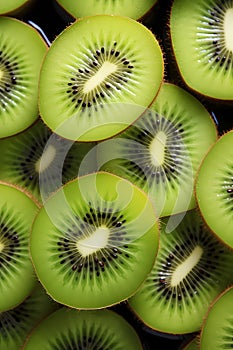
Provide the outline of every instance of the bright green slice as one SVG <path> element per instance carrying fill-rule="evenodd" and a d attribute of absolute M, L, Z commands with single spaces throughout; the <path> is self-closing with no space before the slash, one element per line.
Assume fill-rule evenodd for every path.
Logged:
<path fill-rule="evenodd" d="M 222 135 L 218 140 L 211 148 L 204 159 L 199 170 L 196 183 L 196 195 L 198 206 L 205 221 L 212 231 L 225 243 L 230 247 L 233 248 L 233 130 Z"/>
<path fill-rule="evenodd" d="M 116 0 L 108 1 L 102 0 L 98 1 L 94 0 L 80 1 L 78 2 L 74 0 L 57 0 L 58 4 L 63 7 L 66 11 L 76 18 L 93 15 L 100 14 L 108 14 L 128 16 L 129 17 L 137 20 L 145 15 L 157 2 L 157 0 Z"/>
<path fill-rule="evenodd" d="M 192 89 L 206 96 L 217 99 L 228 100 L 233 100 L 233 43 L 232 39 L 233 25 L 233 4 L 231 0 L 222 1 L 218 0 L 197 0 L 193 1 L 187 0 L 175 0 L 172 7 L 170 21 L 170 29 L 172 46 L 179 71 L 185 83 Z"/>
<path fill-rule="evenodd" d="M 0 3 L 0 14 L 7 14 L 14 13 L 14 11 L 19 10 L 30 3 L 32 1 L 30 0 L 14 0 L 6 1 L 2 0 Z"/>
<path fill-rule="evenodd" d="M 128 181 L 111 174 L 100 172 L 80 177 L 66 184 L 47 200 L 39 212 L 33 224 L 30 245 L 31 254 L 34 266 L 39 279 L 51 297 L 62 304 L 81 309 L 100 308 L 112 305 L 126 299 L 134 293 L 143 282 L 153 265 L 158 247 L 158 223 L 155 216 L 154 208 L 146 194 L 140 190 Z"/>
<path fill-rule="evenodd" d="M 161 219 L 160 224 L 161 230 L 159 251 L 153 268 L 146 280 L 138 291 L 128 300 L 130 308 L 143 323 L 151 329 L 169 334 L 186 334 L 200 331 L 202 323 L 209 306 L 218 294 L 224 290 L 227 286 L 233 282 L 232 272 L 233 256 L 233 252 L 222 244 L 206 227 L 201 217 L 196 209 L 187 212 L 185 215 L 176 215 Z M 170 230 L 172 224 L 174 230 Z"/>
<path fill-rule="evenodd" d="M 32 124 L 38 117 L 38 88 L 39 74 L 43 58 L 47 50 L 47 46 L 42 38 L 37 31 L 24 22 L 10 17 L 1 16 L 0 19 L 0 117 L 1 123 L 0 134 L 0 138 L 12 135 L 24 130 Z"/>
<path fill-rule="evenodd" d="M 213 350 L 232 349 L 233 327 L 233 291 L 233 287 L 231 286 L 222 293 L 217 297 L 209 309 L 202 327 L 200 338 L 200 350 Z"/>
<path fill-rule="evenodd" d="M 39 92 L 39 107 L 42 118 L 51 130 L 64 137 L 72 140 L 93 141 L 104 139 L 112 136 L 122 131 L 138 118 L 155 97 L 159 89 L 163 76 L 163 55 L 158 42 L 152 32 L 146 27 L 135 20 L 122 16 L 102 15 L 83 17 L 68 27 L 54 40 L 44 61 L 41 72 Z"/>
<path fill-rule="evenodd" d="M 5 349 L 10 350 L 19 350 L 25 341 L 29 333 L 38 323 L 40 321 L 46 316 L 60 307 L 59 304 L 55 303 L 46 293 L 39 283 L 36 283 L 36 285 L 32 292 L 21 304 L 14 308 L 4 312 L 1 312 L 0 317 L 0 348 L 3 350 Z"/>
<path fill-rule="evenodd" d="M 33 330 L 23 348 L 25 350 L 39 350 L 44 349 L 48 350 L 63 349 L 86 349 L 117 350 L 121 349 L 134 350 L 142 350 L 142 346 L 139 338 L 136 332 L 133 328 L 123 317 L 112 311 L 108 310 L 84 310 L 80 311 L 64 307 L 56 311 L 46 318 Z"/>
<path fill-rule="evenodd" d="M 29 255 L 29 251 L 28 247 L 29 241 L 29 233 L 32 223 L 37 212 L 38 208 L 34 201 L 25 193 L 20 189 L 10 184 L 0 182 L 0 310 L 1 312 L 12 308 L 21 303 L 31 292 L 35 284 L 36 279 Z"/>
<path fill-rule="evenodd" d="M 100 168 L 126 178 L 147 192 L 154 204 L 158 216 L 166 216 L 188 210 L 196 206 L 194 191 L 194 181 L 199 165 L 210 147 L 217 139 L 216 126 L 207 110 L 196 98 L 175 84 L 163 83 L 156 99 L 148 110 L 130 127 L 119 136 L 99 143 L 97 147 L 97 160 Z"/>

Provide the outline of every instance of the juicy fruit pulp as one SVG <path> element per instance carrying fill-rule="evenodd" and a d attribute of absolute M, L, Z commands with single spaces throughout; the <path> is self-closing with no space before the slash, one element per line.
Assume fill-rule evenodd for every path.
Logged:
<path fill-rule="evenodd" d="M 126 299 L 135 292 L 142 283 L 153 266 L 158 246 L 158 224 L 156 220 L 153 207 L 146 194 L 129 182 L 114 175 L 103 173 L 94 173 L 74 180 L 66 184 L 52 196 L 48 200 L 35 219 L 32 229 L 30 248 L 33 262 L 39 279 L 47 291 L 54 299 L 63 304 L 82 309 L 101 308 L 115 304 Z"/>
<path fill-rule="evenodd" d="M 47 50 L 47 46 L 38 33 L 31 27 L 22 21 L 13 18 L 1 16 L 0 21 L 0 109 L 1 126 L 0 131 L 0 138 L 6 137 L 15 134 L 24 130 L 32 124 L 38 117 L 38 88 L 39 74 L 43 58 Z"/>
<path fill-rule="evenodd" d="M 109 310 L 86 310 L 80 311 L 63 308 L 54 312 L 40 323 L 38 327 L 36 327 L 29 337 L 23 348 L 24 350 L 59 349 L 107 349 L 116 350 L 120 349 L 135 350 L 142 350 L 142 346 L 139 337 L 128 322 L 114 312 Z"/>
<path fill-rule="evenodd" d="M 195 1 L 183 0 L 175 0 L 173 4 L 170 21 L 172 45 L 179 70 L 186 84 L 192 89 L 202 94 L 216 99 L 229 100 L 233 100 L 233 43 L 232 38 L 233 24 L 233 4 L 231 0 L 220 1 L 208 0 L 199 0 Z"/>
<path fill-rule="evenodd" d="M 52 44 L 43 64 L 40 79 L 39 107 L 42 118 L 47 125 L 56 133 L 71 140 L 88 141 L 94 141 L 110 137 L 120 132 L 126 128 L 142 114 L 155 97 L 159 89 L 163 75 L 163 58 L 161 49 L 155 37 L 145 26 L 130 18 L 106 15 L 100 15 L 82 18 L 78 20 L 63 31 Z"/>
<path fill-rule="evenodd" d="M 199 170 L 196 183 L 196 196 L 199 209 L 205 221 L 212 231 L 226 244 L 233 249 L 233 214 L 233 170 L 232 172 L 233 164 L 233 130 L 222 135 L 211 148 L 204 159 Z"/>

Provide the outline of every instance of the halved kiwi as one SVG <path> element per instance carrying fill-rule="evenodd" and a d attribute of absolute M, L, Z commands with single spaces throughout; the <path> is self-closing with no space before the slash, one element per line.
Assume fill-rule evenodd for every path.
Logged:
<path fill-rule="evenodd" d="M 10 1 L 1 1 L 0 4 L 0 15 L 14 15 L 19 12 L 21 12 L 28 7 L 30 3 L 32 3 L 33 0 L 12 0 Z"/>
<path fill-rule="evenodd" d="M 166 333 L 173 334 L 187 334 L 199 331 L 206 313 L 211 303 L 217 295 L 233 282 L 232 268 L 233 260 L 233 252 L 222 244 L 206 227 L 198 211 L 194 210 L 188 211 L 183 218 L 180 214 L 170 217 L 161 219 L 160 224 L 161 231 L 160 238 L 160 246 L 154 266 L 148 277 L 136 294 L 133 295 L 128 301 L 130 308 L 143 323 L 150 328 Z M 173 222 L 174 230 L 167 232 L 167 228 L 171 219 Z"/>
<path fill-rule="evenodd" d="M 84 310 L 80 311 L 63 307 L 56 311 L 46 318 L 33 330 L 23 348 L 25 350 L 38 350 L 45 349 L 49 350 L 74 349 L 101 349 L 105 350 L 109 349 L 114 350 L 122 349 L 133 350 L 142 350 L 142 345 L 138 335 L 131 325 L 121 316 L 113 311 L 105 309 L 106 310 Z"/>
<path fill-rule="evenodd" d="M 99 143 L 97 147 L 97 162 L 100 169 L 117 174 L 131 181 L 148 193 L 155 206 L 158 216 L 166 216 L 187 210 L 196 207 L 194 192 L 194 179 L 200 163 L 212 144 L 217 140 L 217 129 L 209 113 L 201 103 L 193 96 L 175 84 L 163 83 L 156 99 L 151 106 L 135 123 L 117 137 Z"/>
<path fill-rule="evenodd" d="M 195 192 L 199 209 L 203 218 L 209 227 L 217 236 L 223 242 L 233 249 L 233 234 L 232 236 L 233 228 L 233 129 L 223 134 L 213 145 L 203 160 L 199 169 L 196 181 Z"/>
<path fill-rule="evenodd" d="M 172 46 L 177 64 L 182 78 L 187 86 L 198 93 L 215 99 L 224 100 L 233 100 L 233 43 L 232 38 L 233 24 L 233 5 L 232 0 L 199 0 L 195 1 L 183 0 L 174 0 L 172 7 L 170 21 L 170 30 Z"/>
<path fill-rule="evenodd" d="M 0 115 L 1 121 L 0 138 L 16 134 L 30 126 L 38 117 L 38 88 L 39 74 L 43 58 L 47 50 L 47 46 L 42 38 L 37 31 L 27 24 L 12 17 L 1 16 L 0 19 Z"/>
<path fill-rule="evenodd" d="M 46 293 L 45 291 L 39 283 L 36 283 L 36 285 L 32 292 L 21 304 L 14 308 L 10 310 L 0 313 L 0 348 L 3 350 L 19 350 L 24 343 L 30 331 L 46 316 L 52 312 L 59 308 L 59 304 L 54 302 Z"/>
<path fill-rule="evenodd" d="M 211 305 L 206 315 L 205 319 L 203 323 L 201 332 L 200 337 L 200 344 L 199 346 L 200 350 L 213 350 L 232 349 L 233 345 L 232 339 L 233 339 L 232 319 L 233 311 L 233 302 L 232 304 L 233 296 L 233 286 L 230 286 L 220 294 L 219 294 Z"/>
<path fill-rule="evenodd" d="M 163 55 L 157 39 L 149 29 L 137 21 L 127 17 L 110 15 L 95 15 L 81 18 L 70 25 L 54 40 L 45 58 L 41 71 L 39 93 L 39 106 L 41 117 L 51 130 L 60 135 L 71 140 L 88 141 L 94 141 L 110 137 L 120 132 L 127 127 L 140 116 L 157 95 L 163 76 Z"/>
<path fill-rule="evenodd" d="M 60 303 L 73 307 L 82 309 L 101 308 L 116 304 L 132 295 L 140 286 L 153 266 L 158 246 L 158 223 L 156 219 L 154 209 L 147 195 L 128 181 L 117 176 L 103 172 L 99 172 L 80 177 L 66 184 L 51 196 L 40 210 L 33 224 L 30 242 L 31 257 L 38 277 L 50 296 Z"/>
<path fill-rule="evenodd" d="M 75 18 L 79 18 L 81 17 L 99 14 L 103 14 L 120 15 L 127 16 L 136 20 L 138 20 L 151 10 L 152 7 L 156 4 L 158 0 L 124 0 L 108 1 L 108 2 L 101 0 L 102 1 L 91 0 L 83 1 L 78 2 L 74 0 L 57 0 L 58 4 L 71 15 Z"/>
<path fill-rule="evenodd" d="M 82 173 L 82 175 L 95 170 L 95 164 L 94 153 L 88 157 L 88 161 L 84 162 L 84 158 L 91 150 L 94 146 L 94 143 L 75 143 L 69 140 L 60 137 L 53 133 L 40 119 L 26 130 L 16 135 L 6 138 L 0 140 L 0 179 L 6 181 L 17 184 L 26 189 L 40 202 L 44 201 L 48 196 L 64 183 L 65 183 Z M 79 170 L 81 162 L 83 167 Z"/>
<path fill-rule="evenodd" d="M 30 259 L 28 246 L 29 242 L 29 232 L 33 221 L 38 209 L 37 205 L 29 195 L 19 188 L 10 184 L 0 181 L 0 312 L 5 311 L 14 307 L 21 303 L 31 292 L 35 285 L 36 279 L 33 267 Z"/>

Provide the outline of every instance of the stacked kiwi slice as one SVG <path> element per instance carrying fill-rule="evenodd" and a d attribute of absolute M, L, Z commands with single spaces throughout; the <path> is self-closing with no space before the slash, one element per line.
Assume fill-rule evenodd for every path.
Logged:
<path fill-rule="evenodd" d="M 16 19 L 13 10 L 22 9 L 29 1 L 14 1 L 0 6 L 0 309 L 0 348 L 4 350 L 41 349 L 146 350 L 167 347 L 157 340 L 158 333 L 170 339 L 170 348 L 175 350 L 171 339 L 194 338 L 184 349 L 232 349 L 232 330 L 233 242 L 232 237 L 233 151 L 233 126 L 224 131 L 224 118 L 228 118 L 227 126 L 233 124 L 226 114 L 216 119 L 214 106 L 221 100 L 224 106 L 233 100 L 232 58 L 233 54 L 232 30 L 233 0 L 219 0 L 125 1 L 74 1 L 57 0 L 57 4 L 72 15 L 71 22 L 62 22 L 63 29 L 55 36 L 58 27 L 49 18 L 55 18 L 55 0 L 46 1 L 46 5 L 34 0 L 44 11 L 43 18 L 35 11 Z M 169 61 L 169 53 L 164 41 L 165 34 L 171 38 L 173 60 Z M 153 20 L 152 28 L 142 20 L 148 12 Z M 174 67 L 178 72 L 174 79 L 169 73 Z M 148 341 L 147 334 L 152 336 L 152 345 Z M 52 40 L 45 40 L 47 34 Z"/>

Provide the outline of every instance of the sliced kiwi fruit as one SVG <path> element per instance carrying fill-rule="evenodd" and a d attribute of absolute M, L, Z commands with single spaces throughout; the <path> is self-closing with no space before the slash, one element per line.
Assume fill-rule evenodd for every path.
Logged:
<path fill-rule="evenodd" d="M 155 206 L 158 216 L 166 216 L 194 208 L 196 204 L 194 193 L 194 178 L 201 161 L 211 146 L 217 139 L 217 131 L 216 126 L 206 108 L 193 96 L 175 84 L 163 83 L 156 99 L 151 106 L 133 125 L 117 137 L 99 143 L 97 149 L 97 161 L 100 169 L 117 174 L 128 179 L 148 193 Z"/>
<path fill-rule="evenodd" d="M 47 46 L 42 38 L 37 31 L 23 21 L 11 17 L 1 16 L 0 19 L 0 105 L 0 117 L 1 121 L 0 138 L 6 137 L 17 133 L 24 130 L 32 124 L 38 117 L 38 88 L 39 74 L 43 58 L 47 50 Z"/>
<path fill-rule="evenodd" d="M 233 345 L 232 339 L 233 339 L 232 319 L 233 311 L 233 302 L 232 304 L 233 296 L 233 286 L 230 286 L 216 297 L 214 301 L 210 306 L 203 323 L 200 336 L 200 341 L 199 350 L 213 350 L 232 349 Z"/>
<path fill-rule="evenodd" d="M 173 220 L 174 230 L 167 232 L 168 223 L 171 217 L 161 219 L 160 224 L 160 246 L 154 266 L 148 277 L 136 294 L 133 295 L 128 301 L 130 308 L 141 321 L 149 328 L 170 334 L 187 334 L 197 332 L 200 330 L 204 318 L 210 304 L 218 294 L 233 282 L 232 267 L 233 259 L 233 255 L 232 251 L 221 243 L 207 228 L 197 210 L 194 209 L 187 212 L 185 216 L 180 218 L 180 214 L 173 216 Z"/>
<path fill-rule="evenodd" d="M 39 108 L 41 116 L 50 129 L 64 138 L 81 141 L 95 141 L 113 136 L 126 128 L 141 115 L 146 108 L 150 105 L 157 94 L 161 84 L 164 70 L 162 50 L 155 36 L 147 27 L 133 19 L 124 16 L 104 15 L 82 17 L 69 26 L 53 41 L 42 65 L 39 88 Z"/>
<path fill-rule="evenodd" d="M 46 350 L 85 349 L 89 349 L 116 350 L 120 349 L 135 350 L 143 350 L 142 345 L 138 335 L 134 329 L 122 316 L 111 310 L 84 310 L 80 311 L 63 307 L 58 310 L 53 312 L 40 323 L 33 331 L 28 338 L 22 349 L 27 350 L 31 349 L 35 350 L 48 349 Z"/>
<path fill-rule="evenodd" d="M 138 289 L 152 268 L 158 248 L 158 240 L 159 230 L 153 207 L 147 195 L 128 181 L 117 176 L 103 172 L 98 172 L 79 177 L 69 182 L 50 196 L 38 213 L 32 227 L 30 242 L 31 257 L 38 277 L 48 294 L 61 304 L 81 309 L 96 309 L 116 304 L 128 298 Z"/>
<path fill-rule="evenodd" d="M 40 322 L 43 318 L 59 308 L 59 304 L 54 302 L 46 293 L 45 291 L 39 283 L 36 283 L 36 285 L 32 292 L 21 304 L 14 308 L 5 312 L 1 312 L 0 317 L 0 348 L 3 350 L 5 349 L 10 350 L 19 350 L 26 340 L 30 331 Z"/>
<path fill-rule="evenodd" d="M 72 179 L 81 173 L 83 174 L 96 170 L 94 152 L 88 157 L 88 162 L 83 160 L 94 146 L 94 143 L 75 143 L 69 140 L 60 137 L 53 133 L 40 119 L 26 130 L 16 135 L 6 138 L 0 140 L 0 179 L 17 184 L 31 192 L 34 197 L 40 202 L 46 199 L 49 194 L 55 191 L 55 189 Z M 79 167 L 82 162 L 82 168 Z"/>
<path fill-rule="evenodd" d="M 183 346 L 179 349 L 182 350 L 199 350 L 199 335 L 196 336 L 190 340 L 189 339 L 188 343 L 185 344 L 185 346 Z"/>
<path fill-rule="evenodd" d="M 199 0 L 195 1 L 183 0 L 174 0 L 172 7 L 170 19 L 170 31 L 172 47 L 180 74 L 186 85 L 193 90 L 204 96 L 220 100 L 233 100 L 233 43 L 232 38 L 233 24 L 233 5 L 232 0 Z"/>
<path fill-rule="evenodd" d="M 67 12 L 73 17 L 76 18 L 93 15 L 102 14 L 120 15 L 127 16 L 136 20 L 138 20 L 147 14 L 157 2 L 159 0 L 117 0 L 107 1 L 99 0 L 101 1 L 91 0 L 83 1 L 78 2 L 74 0 L 57 0 L 57 3 Z"/>
<path fill-rule="evenodd" d="M 0 4 L 0 15 L 8 15 L 15 16 L 20 13 L 22 14 L 26 9 L 28 11 L 29 4 L 31 7 L 31 4 L 35 1 L 33 0 L 12 0 L 10 1 L 1 1 Z"/>
<path fill-rule="evenodd" d="M 198 206 L 205 222 L 209 227 L 217 236 L 223 242 L 233 249 L 233 181 L 233 129 L 223 134 L 213 145 L 203 160 L 199 169 L 196 181 L 195 190 Z"/>
<path fill-rule="evenodd" d="M 28 243 L 29 245 L 29 232 L 33 221 L 38 209 L 37 205 L 29 195 L 19 188 L 10 184 L 0 181 L 0 312 L 5 311 L 14 307 L 21 303 L 31 292 L 34 287 L 36 279 L 29 254 Z"/>

